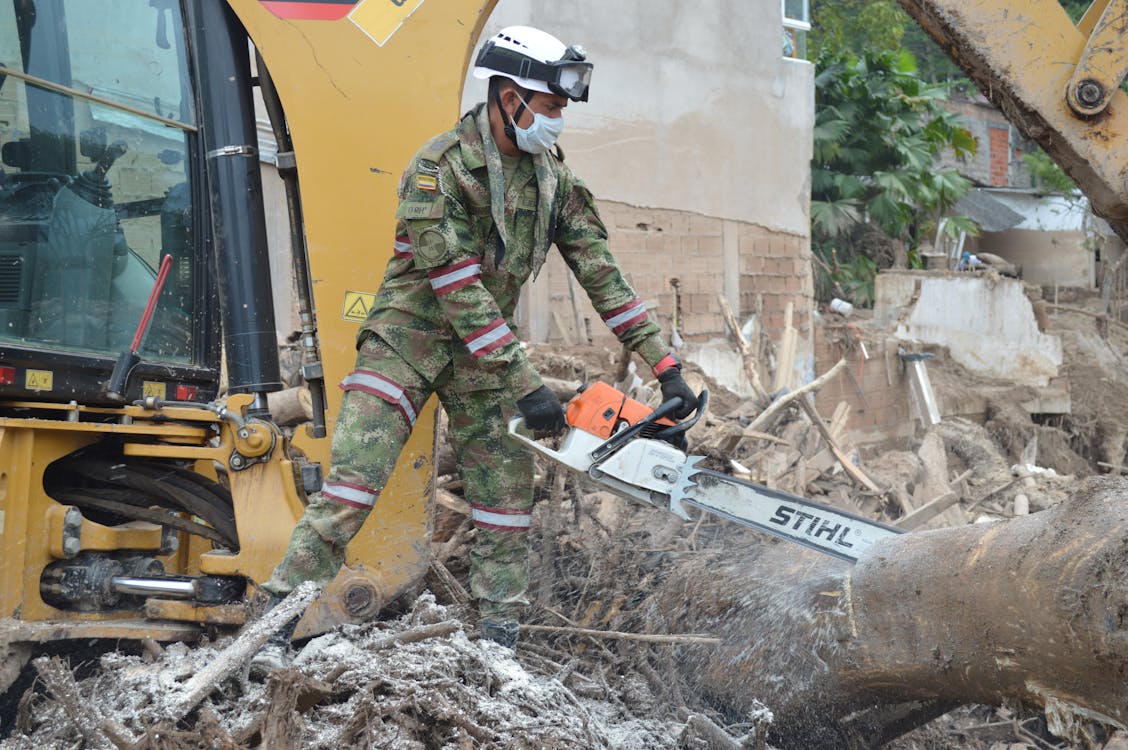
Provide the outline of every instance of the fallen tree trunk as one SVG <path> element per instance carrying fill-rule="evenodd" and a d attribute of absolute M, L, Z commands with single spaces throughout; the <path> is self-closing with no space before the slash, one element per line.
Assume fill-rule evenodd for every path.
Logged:
<path fill-rule="evenodd" d="M 708 632 L 724 638 L 719 647 L 685 647 L 684 671 L 699 689 L 738 712 L 752 710 L 752 699 L 764 701 L 776 717 L 771 743 L 778 747 L 851 746 L 849 724 L 868 726 L 869 742 L 878 734 L 882 708 L 918 704 L 919 724 L 955 705 L 973 703 L 995 705 L 1016 701 L 1044 709 L 1052 733 L 1079 742 L 1091 720 L 1122 726 L 1128 723 L 1128 501 L 1128 480 L 1100 478 L 1081 485 L 1072 500 L 1042 512 L 1009 521 L 911 533 L 877 543 L 853 566 L 790 545 L 766 545 L 754 561 L 713 558 L 681 568 L 652 597 L 652 623 L 668 632 Z M 889 713 L 907 731 L 904 711 Z"/>

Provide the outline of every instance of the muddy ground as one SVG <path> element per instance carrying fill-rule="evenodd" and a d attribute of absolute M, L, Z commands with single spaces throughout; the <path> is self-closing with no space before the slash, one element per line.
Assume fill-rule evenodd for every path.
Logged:
<path fill-rule="evenodd" d="M 442 475 L 432 571 L 420 590 L 401 600 L 380 622 L 346 627 L 303 644 L 293 667 L 262 679 L 239 668 L 179 721 L 173 706 L 187 681 L 231 645 L 234 635 L 189 645 L 89 643 L 80 650 L 39 657 L 27 667 L 0 719 L 6 732 L 0 750 L 62 748 L 386 748 L 400 750 L 535 748 L 694 749 L 767 747 L 772 743 L 770 706 L 737 717 L 700 698 L 675 669 L 678 651 L 711 634 L 653 633 L 645 620 L 648 591 L 672 568 L 704 553 L 755 556 L 764 538 L 726 523 L 699 518 L 688 524 L 661 510 L 636 506 L 544 466 L 538 480 L 531 613 L 515 653 L 478 639 L 466 595 L 466 554 L 473 532 L 462 510 L 456 478 Z M 1125 426 L 1128 422 L 1128 330 L 1072 312 L 1047 316 L 1046 331 L 1062 336 L 1073 403 L 1072 415 L 1034 422 L 1020 407 L 1024 389 L 974 378 L 940 355 L 928 365 L 936 388 L 976 388 L 990 395 L 985 422 L 954 418 L 900 443 L 859 450 L 860 466 L 882 487 L 882 493 L 860 492 L 838 464 L 813 473 L 822 440 L 798 408 L 790 410 L 760 438 L 741 437 L 742 428 L 760 411 L 690 368 L 691 381 L 709 386 L 713 398 L 710 416 L 691 433 L 691 451 L 708 455 L 708 463 L 892 523 L 930 490 L 939 475 L 959 495 L 959 503 L 931 525 L 992 520 L 1044 509 L 1066 497 L 1074 480 L 1125 465 Z M 1050 734 L 1040 714 L 1025 708 L 965 706 L 893 742 L 897 750 L 968 748 L 1011 750 L 1073 747 Z M 619 353 L 593 347 L 564 350 L 530 349 L 541 373 L 561 380 L 613 382 Z M 1128 738 L 1098 728 L 1095 747 L 1128 749 Z"/>

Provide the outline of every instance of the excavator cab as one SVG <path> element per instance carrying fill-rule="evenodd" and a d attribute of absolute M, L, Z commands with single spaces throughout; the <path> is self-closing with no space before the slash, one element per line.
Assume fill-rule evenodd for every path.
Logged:
<path fill-rule="evenodd" d="M 394 224 L 395 172 L 418 146 L 418 132 L 436 132 L 454 117 L 467 58 L 493 1 L 451 0 L 440 3 L 280 3 L 251 0 L 0 0 L 0 627 L 0 696 L 37 643 L 93 639 L 192 640 L 205 628 L 235 627 L 246 621 L 249 600 L 280 560 L 311 492 L 318 490 L 329 459 L 326 376 L 340 377 L 355 360 L 356 311 L 374 296 Z M 382 509 L 350 544 L 346 565 L 298 624 L 298 637 L 370 618 L 426 574 L 434 464 L 434 408 L 425 408 L 381 499 Z M 255 107 L 257 85 L 278 146 L 276 160 L 288 219 L 302 351 L 301 370 L 313 402 L 307 429 L 284 430 L 272 418 L 268 395 L 282 388 Z M 390 117 L 386 102 L 413 104 Z"/>
<path fill-rule="evenodd" d="M 130 347 L 164 255 L 172 256 L 171 272 L 161 289 L 128 394 L 194 401 L 215 395 L 218 376 L 218 347 L 206 334 L 216 327 L 209 300 L 210 264 L 205 256 L 206 215 L 194 90 L 182 11 L 177 0 L 103 0 L 0 0 L 0 396 L 107 402 L 106 381 L 119 354 Z"/>
<path fill-rule="evenodd" d="M 264 550 L 280 549 L 302 507 L 303 490 L 280 430 L 269 419 L 265 393 L 280 387 L 266 248 L 247 33 L 222 3 L 171 0 L 0 0 L 0 559 L 0 617 L 51 625 L 21 633 L 27 641 L 115 636 L 139 619 L 167 623 L 145 631 L 176 639 L 206 623 L 224 620 L 221 608 L 238 602 L 248 580 L 261 582 L 273 560 Z M 219 404 L 221 337 L 227 337 L 228 399 Z M 121 382 L 114 373 L 119 361 L 130 362 Z M 0 645 L 0 674 L 9 656 Z"/>

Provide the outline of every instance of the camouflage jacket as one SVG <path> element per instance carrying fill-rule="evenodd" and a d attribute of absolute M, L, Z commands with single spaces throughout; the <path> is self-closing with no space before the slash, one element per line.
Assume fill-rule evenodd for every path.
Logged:
<path fill-rule="evenodd" d="M 422 375 L 431 381 L 453 361 L 453 389 L 465 391 L 507 387 L 519 398 L 543 384 L 515 336 L 513 318 L 521 286 L 542 267 L 550 245 L 554 243 L 604 321 L 625 345 L 635 350 L 657 373 L 673 363 L 659 330 L 619 270 L 607 247 L 607 230 L 598 215 L 591 193 L 563 162 L 550 154 L 522 158 L 506 186 L 500 154 L 490 132 L 486 108 L 482 104 L 464 117 L 455 128 L 432 139 L 413 158 L 400 181 L 394 255 L 360 336 L 372 331 L 381 337 Z"/>

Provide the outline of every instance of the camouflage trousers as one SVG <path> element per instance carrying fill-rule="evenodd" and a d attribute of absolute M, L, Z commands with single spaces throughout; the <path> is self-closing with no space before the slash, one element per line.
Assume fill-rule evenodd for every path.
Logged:
<path fill-rule="evenodd" d="M 518 620 L 527 604 L 530 514 L 532 506 L 533 461 L 530 453 L 506 435 L 507 421 L 516 414 L 515 399 L 520 396 L 507 389 L 461 391 L 448 368 L 433 382 L 428 382 L 377 336 L 369 336 L 359 350 L 356 368 L 341 384 L 345 392 L 332 442 L 330 471 L 321 491 L 314 495 L 293 532 L 286 554 L 263 588 L 276 595 L 285 595 L 305 579 L 328 585 L 344 563 L 346 546 L 357 533 L 372 509 L 379 510 L 379 497 L 414 426 L 416 411 L 436 392 L 448 415 L 453 451 L 477 533 L 470 555 L 470 593 L 477 598 L 481 617 Z"/>

